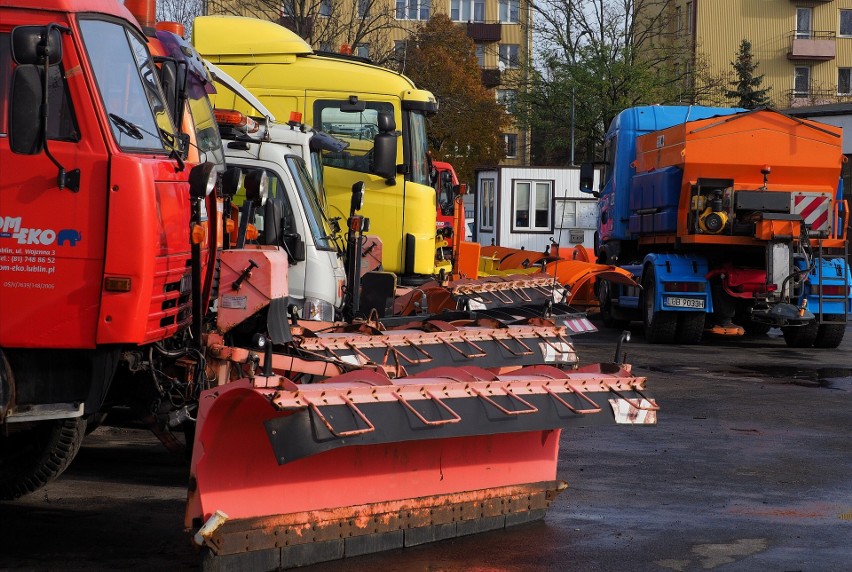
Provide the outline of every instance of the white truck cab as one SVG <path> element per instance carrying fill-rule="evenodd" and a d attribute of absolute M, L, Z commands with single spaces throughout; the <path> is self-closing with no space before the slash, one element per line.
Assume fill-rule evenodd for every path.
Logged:
<path fill-rule="evenodd" d="M 300 318 L 309 320 L 332 321 L 341 314 L 346 275 L 342 259 L 342 248 L 336 223 L 327 219 L 325 193 L 322 183 L 321 149 L 334 150 L 344 143 L 328 135 L 308 128 L 295 119 L 286 124 L 277 123 L 258 101 L 249 101 L 255 108 L 267 115 L 265 119 L 247 117 L 239 112 L 216 109 L 227 167 L 240 167 L 244 173 L 252 172 L 265 174 L 267 182 L 267 204 L 256 211 L 253 220 L 249 220 L 258 230 L 257 243 L 283 245 L 288 250 L 290 262 L 288 273 L 290 303 L 298 306 Z M 219 83 L 224 85 L 233 80 L 211 65 L 211 72 Z M 251 94 L 237 84 L 232 89 L 244 98 L 253 98 Z M 233 203 L 239 206 L 244 199 L 238 192 Z"/>

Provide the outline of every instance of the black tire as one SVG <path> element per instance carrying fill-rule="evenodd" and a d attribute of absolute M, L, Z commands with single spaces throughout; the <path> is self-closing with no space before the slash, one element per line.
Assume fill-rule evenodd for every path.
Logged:
<path fill-rule="evenodd" d="M 654 311 L 655 287 L 655 279 L 654 270 L 652 266 L 645 271 L 642 280 L 642 300 L 641 305 L 643 313 L 643 319 L 645 326 L 645 339 L 650 343 L 670 344 L 674 342 L 677 328 L 677 317 L 675 312 Z"/>
<path fill-rule="evenodd" d="M 602 279 L 599 286 L 599 291 L 598 295 L 600 306 L 600 314 L 603 325 L 609 328 L 622 329 L 629 327 L 629 320 L 617 318 L 613 317 L 612 310 L 611 287 L 608 281 Z"/>
<path fill-rule="evenodd" d="M 677 326 L 675 339 L 676 343 L 687 345 L 695 345 L 701 342 L 704 330 L 706 313 L 702 312 L 683 312 L 678 314 L 677 319 Z"/>
<path fill-rule="evenodd" d="M 846 328 L 846 323 L 824 323 L 819 325 L 813 345 L 817 348 L 833 349 L 838 347 L 842 342 Z"/>
<path fill-rule="evenodd" d="M 782 327 L 782 331 L 784 339 L 788 347 L 797 348 L 807 348 L 813 346 L 817 336 L 818 330 L 818 324 L 814 321 L 802 326 L 788 326 Z"/>
<path fill-rule="evenodd" d="M 35 422 L 19 429 L 13 426 L 9 435 L 0 437 L 0 499 L 11 500 L 32 493 L 56 478 L 65 470 L 76 455 L 79 449 L 86 431 L 86 421 L 80 418 Z"/>

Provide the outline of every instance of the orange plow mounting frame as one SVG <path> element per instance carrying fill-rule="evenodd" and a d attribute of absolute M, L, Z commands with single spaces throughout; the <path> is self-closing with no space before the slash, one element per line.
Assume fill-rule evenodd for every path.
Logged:
<path fill-rule="evenodd" d="M 475 367 L 438 369 L 417 377 L 393 380 L 374 372 L 351 372 L 318 384 L 298 385 L 280 377 L 276 388 L 257 388 L 244 379 L 206 392 L 201 397 L 191 475 L 186 527 L 197 531 L 196 540 L 205 547 L 205 565 L 212 569 L 243 565 L 255 570 L 271 570 L 427 542 L 516 524 L 543 517 L 548 504 L 566 485 L 555 479 L 560 430 L 577 422 L 584 424 L 611 421 L 613 411 L 626 423 L 654 424 L 658 405 L 643 392 L 645 379 L 633 376 L 628 369 L 612 366 L 605 374 L 598 366 L 569 372 L 548 366 L 533 366 L 508 375 L 497 375 Z"/>
<path fill-rule="evenodd" d="M 604 279 L 614 283 L 630 286 L 638 286 L 630 272 L 616 266 L 596 263 L 592 260 L 593 256 L 590 250 L 578 244 L 571 252 L 571 259 L 537 252 L 505 247 L 491 246 L 482 248 L 482 255 L 499 261 L 496 266 L 499 271 L 508 273 L 516 269 L 526 271 L 537 266 L 542 271 L 524 276 L 528 279 L 537 279 L 545 273 L 569 291 L 562 304 L 580 307 L 590 307 L 599 305 L 594 290 L 594 284 L 597 279 Z"/>

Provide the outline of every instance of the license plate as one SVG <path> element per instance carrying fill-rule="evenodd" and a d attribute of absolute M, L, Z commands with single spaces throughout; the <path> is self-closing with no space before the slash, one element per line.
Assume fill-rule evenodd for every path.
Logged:
<path fill-rule="evenodd" d="M 664 302 L 666 306 L 699 309 L 705 309 L 705 300 L 701 298 L 669 297 L 665 297 Z"/>

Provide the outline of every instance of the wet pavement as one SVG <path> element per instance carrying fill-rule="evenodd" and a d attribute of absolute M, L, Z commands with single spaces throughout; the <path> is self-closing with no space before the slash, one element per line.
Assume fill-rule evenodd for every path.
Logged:
<path fill-rule="evenodd" d="M 673 571 L 834 571 L 849 570 L 852 559 L 852 325 L 838 350 L 788 349 L 779 336 L 726 340 L 709 340 L 698 346 L 654 346 L 645 344 L 638 329 L 625 351 L 636 372 L 649 378 L 649 388 L 662 407 L 657 427 L 600 426 L 576 429 L 563 435 L 558 474 L 570 487 L 553 503 L 544 521 L 512 529 L 302 568 L 306 572 L 381 570 L 394 571 Z M 58 482 L 18 503 L 0 503 L 0 569 L 71 570 L 157 569 L 186 570 L 197 568 L 196 556 L 181 528 L 187 469 L 181 459 L 169 454 L 147 432 L 102 427 L 88 440 L 74 464 Z M 612 361 L 618 332 L 606 331 L 574 338 L 582 362 Z"/>

